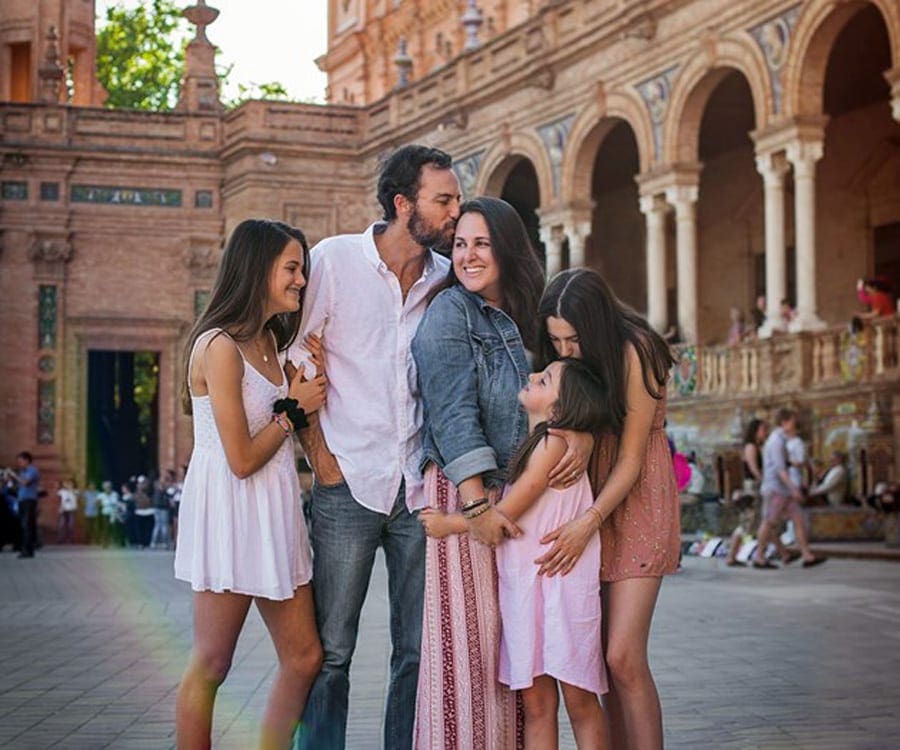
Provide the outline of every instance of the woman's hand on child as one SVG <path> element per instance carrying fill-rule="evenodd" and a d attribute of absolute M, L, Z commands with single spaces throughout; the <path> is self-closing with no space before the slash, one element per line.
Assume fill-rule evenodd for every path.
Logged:
<path fill-rule="evenodd" d="M 551 487 L 555 489 L 563 489 L 570 486 L 580 479 L 586 469 L 594 447 L 594 437 L 589 433 L 551 428 L 548 433 L 565 439 L 567 448 L 563 456 L 557 464 L 551 471 L 548 478 Z"/>
<path fill-rule="evenodd" d="M 492 506 L 489 510 L 472 519 L 467 520 L 470 534 L 478 541 L 493 547 L 500 543 L 506 538 L 514 538 L 521 535 L 521 531 L 517 525 Z"/>
<path fill-rule="evenodd" d="M 296 399 L 303 410 L 308 413 L 318 410 L 325 402 L 327 381 L 323 373 L 309 380 L 304 377 L 305 365 L 301 364 L 299 369 L 294 368 L 289 361 L 285 366 L 285 370 L 290 380 L 289 397 Z"/>
<path fill-rule="evenodd" d="M 592 513 L 585 513 L 544 536 L 540 539 L 541 544 L 553 544 L 550 550 L 535 560 L 535 564 L 540 566 L 538 574 L 552 577 L 557 573 L 564 575 L 571 571 L 583 552 L 585 547 L 593 535 L 598 533 L 596 518 Z"/>

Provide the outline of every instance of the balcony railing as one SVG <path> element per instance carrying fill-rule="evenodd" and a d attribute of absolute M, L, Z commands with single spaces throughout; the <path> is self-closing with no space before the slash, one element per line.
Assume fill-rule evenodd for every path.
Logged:
<path fill-rule="evenodd" d="M 859 331 L 851 331 L 846 325 L 821 331 L 780 335 L 731 347 L 681 345 L 676 347 L 677 362 L 674 367 L 670 398 L 676 400 L 779 396 L 811 390 L 821 390 L 900 381 L 900 317 L 895 316 L 866 323 Z"/>

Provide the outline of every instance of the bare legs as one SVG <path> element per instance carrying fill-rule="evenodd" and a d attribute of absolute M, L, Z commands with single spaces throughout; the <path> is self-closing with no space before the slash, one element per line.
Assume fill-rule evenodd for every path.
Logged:
<path fill-rule="evenodd" d="M 177 747 L 183 750 L 205 750 L 211 747 L 211 732 L 213 708 L 217 691 L 229 671 L 237 639 L 252 601 L 252 597 L 229 593 L 194 592 L 194 645 L 190 661 L 180 684 L 176 704 Z M 321 661 L 321 649 L 315 629 L 311 591 L 309 585 L 298 588 L 293 599 L 284 601 L 257 600 L 257 604 L 273 640 L 279 660 L 279 670 L 271 691 L 262 729 L 260 748 L 289 748 L 292 733 L 301 715 L 309 688 L 318 672 Z"/>
<path fill-rule="evenodd" d="M 316 629 L 311 585 L 299 588 L 292 599 L 285 602 L 257 599 L 257 605 L 272 637 L 279 660 L 279 668 L 270 693 L 262 725 L 260 748 L 271 750 L 290 747 L 292 738 L 304 709 L 308 693 L 321 667 L 322 661 L 322 650 Z"/>
<path fill-rule="evenodd" d="M 608 715 L 612 747 L 616 750 L 661 750 L 663 746 L 662 719 L 660 703 L 649 666 L 647 653 L 651 621 L 662 578 L 634 578 L 620 581 L 604 583 L 602 587 L 603 609 L 604 652 L 609 672 L 610 690 L 604 701 Z"/>
<path fill-rule="evenodd" d="M 546 674 L 535 678 L 532 687 L 522 690 L 525 715 L 525 750 L 553 750 L 558 747 L 558 684 L 562 691 L 567 712 L 575 737 L 578 750 L 609 750 L 608 730 L 605 715 L 595 694 L 586 690 L 561 682 Z"/>
<path fill-rule="evenodd" d="M 194 592 L 194 645 L 189 663 L 179 687 L 176 703 L 176 725 L 177 745 L 181 750 L 207 749 L 211 747 L 211 731 L 213 707 L 217 690 L 228 673 L 237 639 L 252 601 L 250 597 L 230 593 Z"/>

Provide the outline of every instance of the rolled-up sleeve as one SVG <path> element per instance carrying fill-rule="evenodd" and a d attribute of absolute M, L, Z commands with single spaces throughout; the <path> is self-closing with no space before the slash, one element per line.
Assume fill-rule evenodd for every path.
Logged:
<path fill-rule="evenodd" d="M 496 453 L 488 443 L 482 427 L 478 395 L 478 374 L 470 341 L 467 332 L 466 311 L 461 302 L 445 292 L 433 299 L 413 341 L 413 352 L 416 360 L 420 385 L 431 435 L 444 462 L 443 472 L 456 486 L 468 478 L 498 469 Z"/>

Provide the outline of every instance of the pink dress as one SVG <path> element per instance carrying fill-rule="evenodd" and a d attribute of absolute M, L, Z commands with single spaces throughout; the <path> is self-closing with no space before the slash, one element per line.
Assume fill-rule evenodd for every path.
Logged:
<path fill-rule="evenodd" d="M 414 737 L 414 750 L 511 750 L 524 747 L 522 707 L 515 694 L 497 680 L 500 645 L 500 619 L 497 590 L 497 574 L 493 548 L 470 539 L 467 533 L 438 539 L 426 538 L 426 574 L 421 651 Z M 425 472 L 425 490 L 429 506 L 451 513 L 459 510 L 460 504 L 457 489 L 435 465 L 431 464 Z"/>
<path fill-rule="evenodd" d="M 663 396 L 657 403 L 648 440 L 642 469 L 631 491 L 604 522 L 601 527 L 602 557 L 600 578 L 603 583 L 638 577 L 659 577 L 677 571 L 680 549 L 680 508 L 673 465 L 673 460 L 664 429 L 667 396 L 663 390 Z M 618 453 L 618 436 L 608 433 L 601 438 L 595 451 L 592 473 L 595 493 L 599 493 L 615 464 Z"/>
<path fill-rule="evenodd" d="M 600 536 L 594 535 L 573 569 L 565 576 L 540 576 L 534 560 L 547 550 L 539 541 L 542 536 L 584 513 L 595 501 L 586 475 L 579 482 L 564 490 L 548 489 L 517 522 L 523 535 L 498 545 L 496 552 L 502 629 L 499 670 L 499 680 L 514 690 L 532 686 L 534 677 L 548 675 L 560 681 L 600 695 L 607 693 L 607 679 L 601 651 L 601 610 L 600 585 L 597 573 L 600 562 Z"/>

